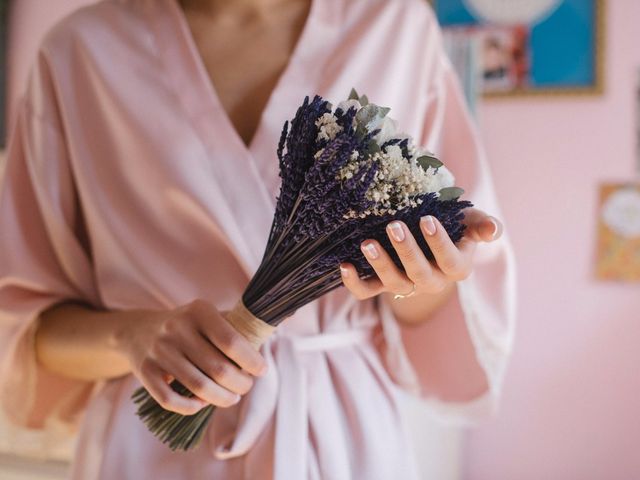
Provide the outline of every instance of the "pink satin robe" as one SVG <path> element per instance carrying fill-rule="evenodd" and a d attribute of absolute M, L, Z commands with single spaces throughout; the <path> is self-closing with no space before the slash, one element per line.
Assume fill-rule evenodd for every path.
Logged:
<path fill-rule="evenodd" d="M 343 288 L 304 308 L 282 324 L 262 350 L 270 369 L 236 407 L 218 410 L 201 448 L 188 453 L 172 453 L 155 439 L 135 416 L 130 394 L 140 384 L 133 376 L 91 383 L 67 379 L 45 372 L 35 361 L 33 342 L 38 313 L 58 302 L 77 298 L 103 309 L 172 308 L 200 297 L 228 310 L 237 301 L 263 253 L 279 184 L 276 145 L 284 121 L 292 116 L 305 95 L 320 94 L 334 103 L 346 97 L 352 86 L 378 104 L 389 106 L 402 129 L 442 157 L 477 206 L 500 216 L 481 146 L 441 42 L 439 27 L 426 2 L 419 0 L 315 0 L 293 55 L 272 94 L 250 147 L 244 145 L 225 113 L 204 68 L 177 0 L 107 0 L 77 11 L 53 28 L 42 43 L 11 139 L 0 199 L 0 351 L 3 404 L 13 421 L 36 428 L 80 424 L 73 479 L 360 479 L 419 478 L 401 414 L 400 388 L 419 394 L 440 418 L 466 422 L 485 417 L 496 408 L 513 335 L 514 267 L 508 237 L 478 247 L 474 274 L 458 284 L 458 293 L 423 326 L 402 328 L 385 302 L 356 300 Z"/>

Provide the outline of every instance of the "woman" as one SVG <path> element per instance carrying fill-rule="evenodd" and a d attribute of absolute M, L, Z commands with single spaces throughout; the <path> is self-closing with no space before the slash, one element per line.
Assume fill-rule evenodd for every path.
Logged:
<path fill-rule="evenodd" d="M 378 244 L 367 240 L 361 248 L 380 278 L 362 282 L 351 265 L 341 265 L 345 287 L 303 308 L 282 324 L 258 354 L 226 322 L 220 313 L 233 307 L 258 264 L 266 241 L 279 184 L 275 149 L 282 125 L 306 95 L 319 94 L 334 102 L 344 98 L 352 86 L 379 104 L 390 106 L 402 129 L 443 158 L 480 209 L 499 214 L 484 160 L 430 8 L 420 0 L 241 0 L 107 0 L 73 13 L 50 31 L 41 46 L 11 140 L 0 200 L 0 297 L 3 404 L 14 421 L 36 428 L 82 422 L 72 476 L 82 480 L 139 478 L 360 479 L 418 478 L 400 415 L 398 387 L 420 394 L 443 417 L 471 420 L 493 411 L 511 344 L 513 316 L 513 261 L 499 221 L 474 208 L 467 212 L 468 235 L 455 247 L 435 218 L 423 219 L 423 231 L 438 260 L 428 263 L 402 224 L 393 222 L 387 230 L 409 273 L 398 272 Z M 138 422 L 130 395 L 142 383 L 166 409 L 189 414 L 210 403 L 219 406 L 201 448 L 187 453 L 172 453 Z M 181 398 L 167 386 L 176 377 L 198 395 L 193 399 Z"/>

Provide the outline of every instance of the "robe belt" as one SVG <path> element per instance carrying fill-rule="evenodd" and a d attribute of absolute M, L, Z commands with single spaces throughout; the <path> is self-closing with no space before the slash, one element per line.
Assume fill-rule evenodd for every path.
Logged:
<path fill-rule="evenodd" d="M 307 407 L 308 403 L 305 366 L 300 354 L 330 350 L 371 343 L 373 327 L 366 327 L 306 336 L 295 336 L 274 334 L 265 344 L 262 351 L 268 366 L 267 373 L 256 381 L 252 389 L 236 407 L 215 412 L 214 416 L 238 408 L 237 417 L 237 425 L 233 432 L 220 435 L 217 428 L 210 428 L 209 433 L 209 444 L 213 454 L 218 459 L 229 459 L 241 456 L 248 452 L 268 425 L 275 413 L 277 420 L 275 434 L 275 445 L 287 454 L 276 458 L 287 458 L 282 462 L 275 462 L 274 478 L 302 479 L 307 477 L 306 465 L 308 444 L 299 440 L 308 438 Z"/>

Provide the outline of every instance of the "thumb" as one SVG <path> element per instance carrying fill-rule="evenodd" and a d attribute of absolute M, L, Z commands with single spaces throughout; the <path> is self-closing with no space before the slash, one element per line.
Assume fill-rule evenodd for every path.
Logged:
<path fill-rule="evenodd" d="M 491 242 L 497 240 L 503 234 L 503 224 L 499 220 L 492 216 L 488 215 L 480 210 L 472 208 L 465 211 L 465 217 L 464 222 L 467 226 L 467 230 L 464 234 L 477 242 Z"/>

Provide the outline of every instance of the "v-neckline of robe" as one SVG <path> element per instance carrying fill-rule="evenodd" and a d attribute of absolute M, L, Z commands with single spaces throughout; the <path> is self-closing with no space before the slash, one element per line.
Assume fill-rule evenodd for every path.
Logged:
<path fill-rule="evenodd" d="M 175 100 L 176 114 L 185 116 L 204 149 L 204 163 L 197 166 L 211 183 L 212 194 L 205 201 L 222 229 L 229 237 L 229 245 L 250 279 L 259 264 L 272 222 L 278 182 L 278 164 L 276 149 L 283 123 L 302 99 L 317 83 L 317 71 L 322 63 L 326 36 L 334 34 L 334 24 L 326 18 L 327 12 L 322 0 L 313 0 L 304 26 L 287 66 L 280 76 L 261 115 L 259 124 L 249 146 L 245 144 L 219 102 L 184 15 L 177 0 L 139 0 L 149 20 L 151 31 L 147 40 L 154 51 L 163 73 L 156 81 L 165 85 L 167 94 Z"/>
<path fill-rule="evenodd" d="M 287 83 L 288 79 L 296 69 L 310 37 L 317 11 L 318 5 L 323 0 L 311 0 L 308 12 L 301 30 L 287 62 L 278 77 L 259 116 L 258 122 L 248 145 L 244 140 L 233 123 L 229 114 L 225 109 L 217 90 L 207 70 L 203 59 L 200 53 L 185 14 L 177 0 L 168 0 L 171 5 L 172 14 L 177 23 L 178 28 L 185 43 L 185 52 L 188 56 L 185 60 L 190 62 L 197 73 L 198 91 L 203 101 L 211 104 L 228 134 L 228 138 L 232 141 L 237 149 L 253 159 L 256 153 L 255 149 L 270 113 L 278 103 L 279 94 Z"/>

